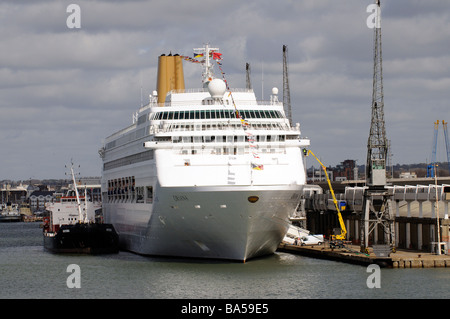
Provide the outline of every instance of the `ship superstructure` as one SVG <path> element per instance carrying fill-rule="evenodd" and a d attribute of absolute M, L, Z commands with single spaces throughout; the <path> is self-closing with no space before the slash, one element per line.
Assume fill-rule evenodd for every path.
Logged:
<path fill-rule="evenodd" d="M 206 47 L 197 50 L 194 58 L 176 55 L 159 56 L 158 89 L 151 94 L 149 104 L 141 107 L 135 115 L 133 124 L 108 137 L 100 151 L 103 162 L 102 188 L 103 208 L 106 222 L 113 224 L 119 235 L 122 248 L 139 254 L 229 259 L 243 261 L 256 256 L 273 253 L 289 228 L 289 217 L 297 209 L 305 179 L 301 148 L 309 145 L 309 140 L 300 138 L 300 125 L 291 126 L 277 97 L 277 90 L 273 89 L 270 101 L 258 101 L 252 89 L 229 89 L 226 79 L 214 78 L 213 65 L 217 64 L 222 72 L 219 49 Z M 185 89 L 182 65 L 183 60 L 203 64 L 202 88 L 197 89 Z"/>

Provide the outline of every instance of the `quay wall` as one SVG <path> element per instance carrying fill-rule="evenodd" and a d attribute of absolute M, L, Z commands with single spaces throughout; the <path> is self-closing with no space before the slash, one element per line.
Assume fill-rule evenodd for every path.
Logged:
<path fill-rule="evenodd" d="M 394 220 L 395 232 L 395 245 L 399 248 L 430 252 L 436 250 L 437 232 L 437 217 L 439 213 L 439 220 L 441 240 L 447 243 L 447 254 L 450 247 L 449 230 L 450 221 L 449 217 L 450 185 L 446 184 L 437 185 L 438 194 L 436 203 L 436 189 L 433 184 L 425 185 L 414 185 L 412 179 L 388 186 L 390 197 L 389 206 Z M 328 238 L 333 232 L 333 228 L 340 227 L 333 201 L 327 187 L 320 185 L 321 190 L 311 187 L 312 192 L 304 194 L 305 200 L 303 207 L 306 220 L 304 227 L 315 234 L 323 234 Z M 342 184 L 332 185 L 337 199 L 346 203 L 346 208 L 341 212 L 347 231 L 347 239 L 356 245 L 360 244 L 360 229 L 364 190 L 364 186 L 347 186 Z M 369 236 L 369 245 L 378 244 L 383 244 L 384 232 L 380 224 Z M 449 179 L 443 182 L 450 182 Z"/>

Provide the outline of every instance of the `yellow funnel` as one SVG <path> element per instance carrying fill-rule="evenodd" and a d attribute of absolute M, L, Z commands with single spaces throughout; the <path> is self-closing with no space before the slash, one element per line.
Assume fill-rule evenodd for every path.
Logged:
<path fill-rule="evenodd" d="M 183 68 L 181 56 L 177 55 L 172 56 L 172 55 L 167 56 L 161 55 L 158 60 L 157 88 L 158 94 L 158 104 L 164 103 L 167 93 L 173 90 L 185 90 Z"/>

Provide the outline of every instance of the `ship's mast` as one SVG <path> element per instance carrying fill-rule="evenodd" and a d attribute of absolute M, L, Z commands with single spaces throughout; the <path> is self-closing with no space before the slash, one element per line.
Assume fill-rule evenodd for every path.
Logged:
<path fill-rule="evenodd" d="M 204 48 L 194 48 L 194 52 L 198 55 L 202 55 L 204 58 L 203 64 L 204 68 L 202 75 L 202 79 L 203 87 L 207 87 L 208 83 L 214 78 L 213 66 L 210 59 L 212 56 L 213 52 L 218 52 L 219 48 L 210 48 L 208 43 L 206 43 Z"/>
<path fill-rule="evenodd" d="M 77 206 L 79 214 L 79 222 L 86 222 L 86 216 L 83 216 L 83 214 L 81 210 L 81 205 L 79 193 L 77 187 L 74 170 L 73 169 L 73 163 L 71 163 L 71 167 L 70 167 L 72 179 L 75 191 L 77 203 Z M 85 204 L 86 202 L 86 196 L 85 198 Z"/>

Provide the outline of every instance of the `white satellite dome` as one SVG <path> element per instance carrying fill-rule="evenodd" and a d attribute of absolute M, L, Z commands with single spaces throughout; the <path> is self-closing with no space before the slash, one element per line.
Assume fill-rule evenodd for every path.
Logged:
<path fill-rule="evenodd" d="M 214 99 L 218 98 L 218 99 L 222 98 L 226 91 L 226 85 L 224 81 L 220 79 L 212 79 L 208 84 L 208 90 L 212 98 Z"/>

